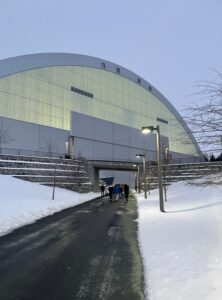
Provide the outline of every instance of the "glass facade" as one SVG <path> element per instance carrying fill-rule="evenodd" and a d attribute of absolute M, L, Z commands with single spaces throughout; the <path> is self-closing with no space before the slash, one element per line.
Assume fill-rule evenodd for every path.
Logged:
<path fill-rule="evenodd" d="M 0 108 L 1 116 L 5 117 L 66 130 L 70 130 L 70 111 L 74 111 L 123 125 L 139 129 L 143 126 L 151 125 L 155 126 L 159 123 L 160 127 L 161 135 L 168 137 L 170 150 L 178 153 L 199 156 L 190 138 L 180 123 L 168 108 L 157 98 L 152 93 L 145 89 L 139 84 L 132 81 L 118 74 L 101 69 L 77 66 L 54 66 L 52 67 L 45 67 L 17 73 L 0 79 Z M 78 89 L 93 94 L 93 98 L 80 94 L 74 93 L 71 89 L 73 86 Z M 158 122 L 157 118 L 165 120 L 169 123 Z"/>

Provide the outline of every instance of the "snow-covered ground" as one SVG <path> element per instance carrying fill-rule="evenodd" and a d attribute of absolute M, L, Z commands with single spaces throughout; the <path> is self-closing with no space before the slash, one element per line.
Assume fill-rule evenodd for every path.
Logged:
<path fill-rule="evenodd" d="M 222 193 L 222 189 L 214 187 L 198 188 L 179 182 L 170 186 L 167 193 L 168 200 L 165 204 L 166 213 L 159 212 L 159 199 L 157 189 L 148 195 L 148 199 L 144 199 L 143 195 L 137 195 L 139 216 L 138 220 L 139 224 L 139 241 L 144 264 L 146 285 L 147 292 L 150 300 L 222 300 Z"/>
<path fill-rule="evenodd" d="M 69 207 L 74 206 L 99 196 L 99 193 L 93 193 L 81 194 L 67 190 L 58 188 L 55 189 L 55 199 L 52 201 L 52 187 L 42 186 L 38 184 L 24 181 L 14 178 L 10 176 L 0 175 L 0 236 L 8 233 L 14 229 L 33 222 L 41 218 Z"/>
<path fill-rule="evenodd" d="M 139 218 L 139 241 L 144 264 L 146 287 L 149 300 L 222 300 L 222 294 L 222 189 L 213 187 L 201 188 L 187 186 L 183 183 L 175 183 L 169 187 L 167 194 L 168 200 L 165 204 L 166 213 L 159 212 L 158 190 L 154 191 L 145 200 L 142 194 L 137 194 Z M 0 175 L 0 235 L 4 235 L 14 229 L 61 210 L 84 202 L 97 197 L 99 193 L 80 194 L 63 189 L 55 188 L 55 200 L 51 200 L 52 196 L 52 188 L 19 180 L 9 176 Z"/>

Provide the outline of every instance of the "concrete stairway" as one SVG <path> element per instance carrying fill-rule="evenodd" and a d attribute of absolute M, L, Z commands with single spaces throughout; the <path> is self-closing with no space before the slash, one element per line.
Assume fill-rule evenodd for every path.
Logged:
<path fill-rule="evenodd" d="M 0 155 L 0 174 L 11 175 L 17 178 L 49 186 L 53 186 L 55 181 L 55 186 L 81 192 L 87 192 L 92 190 L 92 185 L 90 181 L 86 172 L 85 167 L 81 160 L 75 159 L 63 159 L 57 158 L 41 157 L 13 155 Z"/>
<path fill-rule="evenodd" d="M 163 165 L 162 167 L 162 171 L 163 183 L 165 184 L 169 184 L 173 182 L 180 181 L 187 181 L 196 179 L 205 176 L 213 174 L 217 174 L 222 172 L 222 162 L 217 161 L 219 162 L 205 162 L 197 163 L 175 164 L 171 164 Z M 155 166 L 151 166 L 147 169 L 146 173 L 147 181 L 151 188 L 155 188 L 158 184 L 157 167 Z"/>

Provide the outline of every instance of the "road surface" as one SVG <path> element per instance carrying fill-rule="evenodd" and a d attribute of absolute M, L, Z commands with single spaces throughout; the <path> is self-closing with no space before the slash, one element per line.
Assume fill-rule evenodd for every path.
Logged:
<path fill-rule="evenodd" d="M 10 234 L 0 238 L 0 300 L 75 300 L 81 299 L 98 300 L 138 300 L 145 299 L 144 292 L 144 283 L 142 265 L 137 242 L 137 221 L 136 204 L 134 199 L 131 195 L 127 204 L 123 198 L 116 203 L 109 203 L 108 197 L 92 201 L 73 208 L 67 209 L 52 216 L 47 217 L 32 224 L 16 230 Z"/>

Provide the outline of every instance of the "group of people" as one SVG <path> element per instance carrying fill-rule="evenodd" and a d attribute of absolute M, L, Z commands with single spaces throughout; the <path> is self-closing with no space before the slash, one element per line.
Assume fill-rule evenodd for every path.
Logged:
<path fill-rule="evenodd" d="M 110 202 L 112 202 L 114 198 L 114 201 L 118 201 L 119 198 L 122 198 L 124 192 L 125 199 L 127 203 L 129 195 L 129 186 L 126 184 L 122 185 L 118 184 L 113 185 L 115 186 L 109 186 L 108 188 L 108 192 L 110 200 Z M 102 184 L 100 188 L 101 190 L 101 196 L 104 196 L 105 194 L 105 189 L 106 187 Z"/>

